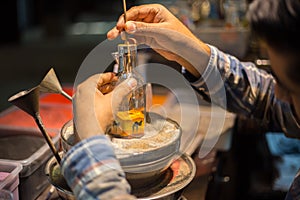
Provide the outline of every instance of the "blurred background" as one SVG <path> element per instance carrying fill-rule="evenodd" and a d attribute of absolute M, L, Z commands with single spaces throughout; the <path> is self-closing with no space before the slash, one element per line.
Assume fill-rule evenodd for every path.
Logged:
<path fill-rule="evenodd" d="M 54 68 L 58 77 L 62 83 L 73 83 L 77 70 L 87 54 L 98 44 L 105 39 L 107 31 L 111 29 L 123 11 L 122 0 L 16 0 L 1 0 L 0 5 L 0 90 L 1 94 L 0 103 L 0 111 L 10 106 L 7 100 L 10 96 L 19 91 L 33 87 L 40 82 L 42 78 L 51 67 Z M 202 39 L 207 42 L 214 44 L 223 50 L 242 58 L 246 57 L 249 45 L 249 32 L 245 18 L 245 14 L 249 1 L 243 0 L 163 0 L 159 1 L 147 0 L 127 0 L 127 7 L 129 8 L 134 5 L 149 3 L 160 3 L 165 5 Z M 228 27 L 238 27 L 238 29 L 228 31 Z M 210 27 L 220 27 L 217 31 Z M 228 34 L 223 34 L 225 29 Z M 223 46 L 227 42 L 228 46 Z"/>
<path fill-rule="evenodd" d="M 13 94 L 21 90 L 27 89 L 38 84 L 50 68 L 54 68 L 58 77 L 62 83 L 73 83 L 78 68 L 85 57 L 94 47 L 106 38 L 106 32 L 115 25 L 115 23 L 122 11 L 122 1 L 112 0 L 100 1 L 90 0 L 4 0 L 0 2 L 0 19 L 1 23 L 0 40 L 0 109 L 2 110 L 9 106 L 7 99 Z M 135 5 L 136 1 L 128 0 L 128 6 Z"/>

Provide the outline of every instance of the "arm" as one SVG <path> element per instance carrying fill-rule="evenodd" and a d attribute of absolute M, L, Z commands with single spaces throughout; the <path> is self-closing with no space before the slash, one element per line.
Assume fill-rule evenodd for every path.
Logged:
<path fill-rule="evenodd" d="M 73 100 L 73 106 L 74 124 L 77 133 L 81 141 L 69 150 L 62 160 L 61 165 L 62 169 L 62 173 L 77 199 L 101 199 L 105 200 L 124 199 L 124 200 L 136 198 L 130 195 L 130 186 L 126 180 L 125 175 L 114 153 L 113 147 L 108 138 L 103 134 L 107 126 L 112 123 L 113 118 L 113 114 L 121 101 L 128 93 L 136 87 L 136 81 L 133 79 L 129 79 L 123 82 L 115 88 L 111 83 L 115 81 L 116 77 L 111 73 L 98 74 L 91 77 L 76 87 L 76 91 Z"/>
<path fill-rule="evenodd" d="M 121 16 L 115 28 L 108 32 L 107 37 L 110 39 L 114 39 L 124 30 L 139 41 L 148 45 L 168 59 L 176 61 L 183 66 L 196 77 L 200 79 L 192 85 L 200 90 L 204 90 L 219 105 L 226 108 L 230 111 L 266 122 L 270 130 L 277 131 L 282 130 L 291 137 L 300 137 L 299 131 L 300 127 L 292 113 L 293 113 L 289 104 L 279 101 L 274 95 L 274 80 L 272 76 L 261 70 L 259 70 L 251 63 L 245 63 L 241 62 L 232 56 L 224 54 L 213 47 L 210 47 L 197 38 L 174 16 L 163 6 L 156 4 L 151 4 L 134 7 L 128 10 L 127 15 L 128 22 L 124 23 L 123 17 Z M 210 86 L 209 91 L 205 84 Z"/>
<path fill-rule="evenodd" d="M 83 140 L 67 152 L 66 156 L 63 159 L 61 165 L 63 174 L 77 199 L 95 199 L 112 200 L 121 199 L 126 200 L 137 199 L 130 195 L 130 186 L 126 180 L 125 175 L 114 153 L 113 148 L 109 140 L 103 135 L 99 135 Z"/>
<path fill-rule="evenodd" d="M 274 94 L 274 88 L 275 80 L 271 75 L 264 71 L 257 68 L 253 63 L 240 61 L 234 57 L 220 51 L 211 45 L 211 56 L 205 71 L 202 75 L 202 78 L 191 84 L 195 87 L 203 91 L 209 96 L 213 95 L 215 97 L 212 100 L 217 104 L 225 107 L 228 111 L 243 115 L 247 117 L 259 119 L 272 131 L 283 131 L 288 137 L 300 137 L 300 127 L 294 116 L 290 105 L 277 99 Z M 219 86 L 224 86 L 226 96 L 218 96 L 223 88 Z M 208 89 L 207 85 L 213 86 Z"/>

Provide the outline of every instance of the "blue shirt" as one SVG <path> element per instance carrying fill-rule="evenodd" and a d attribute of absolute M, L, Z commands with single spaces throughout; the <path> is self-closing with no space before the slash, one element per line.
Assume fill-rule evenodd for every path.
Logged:
<path fill-rule="evenodd" d="M 126 180 L 125 175 L 121 167 L 119 162 L 116 158 L 111 143 L 107 137 L 103 135 L 99 135 L 88 139 L 83 140 L 70 149 L 61 161 L 62 173 L 72 190 L 77 200 L 78 199 L 85 199 L 83 200 L 96 199 L 110 200 L 117 199 L 134 199 L 136 198 L 130 195 L 130 186 Z"/>
<path fill-rule="evenodd" d="M 218 50 L 218 49 L 210 45 L 211 51 L 211 56 L 207 67 L 201 78 L 192 84 L 197 89 L 201 90 L 209 96 L 213 96 L 212 100 L 217 104 L 225 108 L 229 111 L 252 118 L 258 119 L 267 126 L 270 131 L 283 131 L 287 136 L 300 138 L 300 129 L 295 117 L 289 104 L 281 101 L 276 98 L 274 94 L 274 87 L 275 81 L 271 74 L 257 68 L 253 63 L 247 62 L 241 62 L 237 59 Z M 77 199 L 101 199 L 105 200 L 120 199 L 136 199 L 130 195 L 130 186 L 126 180 L 125 175 L 118 161 L 115 156 L 113 148 L 109 140 L 104 135 L 100 135 L 82 141 L 68 151 L 61 163 L 63 174 L 74 193 Z M 299 188 L 298 180 L 293 183 L 293 188 Z M 298 192 L 288 193 L 288 198 L 297 199 L 291 195 Z M 224 89 L 225 95 L 220 91 Z"/>

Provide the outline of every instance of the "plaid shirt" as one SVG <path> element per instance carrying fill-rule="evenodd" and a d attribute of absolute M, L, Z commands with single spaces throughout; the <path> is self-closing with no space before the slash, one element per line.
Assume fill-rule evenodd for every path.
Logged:
<path fill-rule="evenodd" d="M 71 148 L 63 158 L 61 163 L 62 169 L 62 173 L 70 186 L 77 199 L 82 199 L 86 200 L 93 199 L 109 200 L 126 199 L 137 199 L 129 194 L 130 192 L 130 186 L 126 180 L 125 175 L 118 161 L 115 156 L 113 148 L 109 139 L 103 135 L 99 135 L 82 141 Z"/>
<path fill-rule="evenodd" d="M 257 68 L 254 63 L 248 62 L 241 62 L 236 58 L 220 51 L 216 48 L 210 45 L 211 51 L 211 55 L 208 66 L 200 79 L 191 84 L 196 88 L 204 92 L 206 95 L 211 97 L 212 102 L 222 107 L 231 112 L 248 117 L 249 118 L 258 119 L 270 131 L 284 132 L 289 137 L 300 138 L 300 126 L 297 122 L 289 103 L 283 102 L 276 98 L 274 94 L 274 90 L 275 80 L 272 75 L 263 70 Z"/>
<path fill-rule="evenodd" d="M 195 88 L 203 91 L 206 95 L 210 96 L 212 101 L 232 112 L 261 120 L 266 123 L 269 129 L 273 131 L 282 131 L 290 137 L 300 137 L 300 130 L 299 125 L 293 115 L 289 104 L 279 101 L 274 94 L 274 87 L 275 81 L 271 75 L 262 70 L 257 69 L 253 63 L 249 63 L 241 62 L 234 57 L 226 54 L 211 45 L 211 55 L 208 66 L 200 79 L 192 84 Z M 86 200 L 91 199 L 106 199 L 110 200 L 115 199 L 136 199 L 128 193 L 130 193 L 130 187 L 125 178 L 125 175 L 121 168 L 119 163 L 116 158 L 111 143 L 104 135 L 87 139 L 82 141 L 72 148 L 68 152 L 62 161 L 62 172 L 77 198 Z M 294 181 L 293 188 L 300 188 L 298 182 L 300 181 Z M 291 192 L 288 196 L 290 199 Z M 295 194 L 300 190 L 296 190 Z M 223 94 L 222 89 L 225 89 Z"/>

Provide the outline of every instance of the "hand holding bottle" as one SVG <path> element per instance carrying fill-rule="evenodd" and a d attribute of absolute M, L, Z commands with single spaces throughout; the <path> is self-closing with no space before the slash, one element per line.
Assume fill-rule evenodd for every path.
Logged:
<path fill-rule="evenodd" d="M 117 104 L 120 104 L 122 99 L 131 91 L 136 87 L 136 80 L 131 78 L 123 82 L 115 88 L 112 83 L 117 81 L 117 77 L 112 73 L 105 73 L 101 74 L 97 74 L 92 76 L 77 86 L 75 94 L 73 98 L 73 109 L 74 121 L 75 127 L 80 139 L 85 139 L 94 136 L 98 134 L 103 134 L 108 126 L 112 123 L 113 119 L 113 114 L 117 108 Z M 112 104 L 112 100 L 114 97 L 114 107 Z"/>

